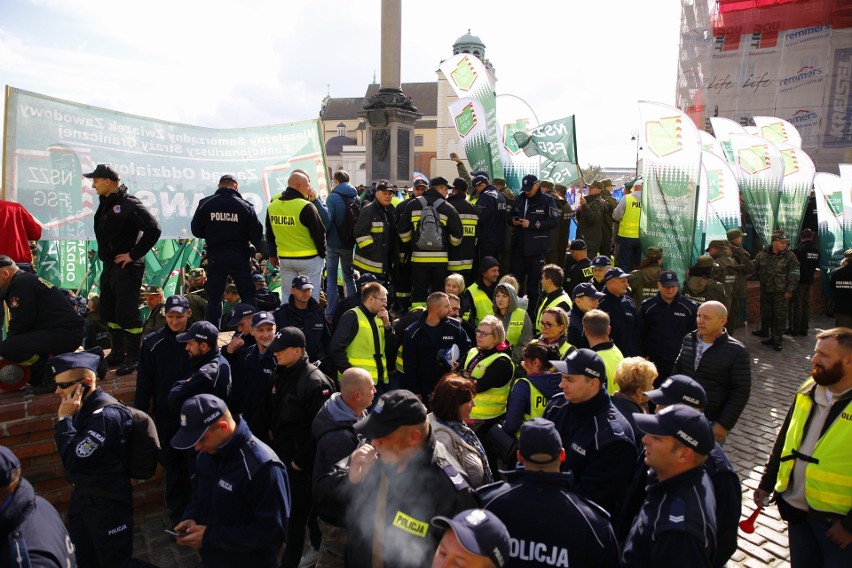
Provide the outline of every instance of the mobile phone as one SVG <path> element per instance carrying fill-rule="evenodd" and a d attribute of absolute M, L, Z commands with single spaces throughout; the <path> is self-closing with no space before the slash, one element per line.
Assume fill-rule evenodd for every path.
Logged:
<path fill-rule="evenodd" d="M 187 536 L 188 533 L 184 532 L 178 532 L 168 529 L 164 529 L 164 532 L 169 535 L 175 537 L 183 537 Z"/>
<path fill-rule="evenodd" d="M 521 218 L 517 216 L 514 216 L 513 218 L 513 222 L 514 221 L 518 222 L 521 221 Z"/>

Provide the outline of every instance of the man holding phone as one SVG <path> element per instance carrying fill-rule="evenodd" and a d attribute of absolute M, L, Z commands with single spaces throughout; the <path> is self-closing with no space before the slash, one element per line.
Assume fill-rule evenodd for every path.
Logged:
<path fill-rule="evenodd" d="M 97 370 L 102 357 L 88 352 L 75 352 L 57 356 L 50 360 L 56 383 L 55 394 L 61 399 L 54 428 L 56 445 L 68 480 L 73 485 L 68 512 L 69 534 L 76 548 L 77 559 L 80 566 L 129 567 L 131 563 L 133 539 L 133 509 L 131 484 L 127 469 L 127 449 L 130 435 L 131 419 L 129 411 L 96 386 Z"/>

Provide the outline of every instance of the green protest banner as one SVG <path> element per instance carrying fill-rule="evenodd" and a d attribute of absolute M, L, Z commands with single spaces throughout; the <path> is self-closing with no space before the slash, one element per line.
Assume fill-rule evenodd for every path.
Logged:
<path fill-rule="evenodd" d="M 513 95 L 498 95 L 497 113 L 500 130 L 500 155 L 507 186 L 518 194 L 522 185 L 522 179 L 527 175 L 535 175 L 543 179 L 551 179 L 540 176 L 540 158 L 536 156 L 530 157 L 518 145 L 514 135 L 536 127 L 538 123 L 534 112 L 525 101 Z"/>
<path fill-rule="evenodd" d="M 262 219 L 267 203 L 286 188 L 288 174 L 297 167 L 310 173 L 313 187 L 322 195 L 329 190 L 319 120 L 250 128 L 214 129 L 168 122 L 76 103 L 7 87 L 6 106 L 3 198 L 23 204 L 43 226 L 45 240 L 77 240 L 94 238 L 92 218 L 99 202 L 89 180 L 80 173 L 92 171 L 97 163 L 110 163 L 118 171 L 131 194 L 137 196 L 161 223 L 163 239 L 188 238 L 190 221 L 199 201 L 214 192 L 222 174 L 232 174 L 240 181 L 240 194 L 253 204 Z"/>
<path fill-rule="evenodd" d="M 784 176 L 778 211 L 777 227 L 787 234 L 791 248 L 797 244 L 816 170 L 813 161 L 802 149 L 784 142 L 775 142 L 784 159 Z"/>
<path fill-rule="evenodd" d="M 727 231 L 734 228 L 740 228 L 740 210 L 739 191 L 736 176 L 724 157 L 714 152 L 702 150 L 701 181 L 699 189 L 699 199 L 693 258 L 693 262 L 701 255 L 710 241 L 718 239 L 727 239 Z"/>
<path fill-rule="evenodd" d="M 486 122 L 484 118 L 485 114 L 481 104 L 477 100 L 470 98 L 462 98 L 448 106 L 457 132 L 462 142 L 471 171 L 489 170 L 492 159 L 492 148 L 489 142 Z"/>
<path fill-rule="evenodd" d="M 834 174 L 819 172 L 814 175 L 814 188 L 816 197 L 820 256 L 820 266 L 823 277 L 823 287 L 825 290 L 830 272 L 839 267 L 845 250 L 843 226 L 844 218 L 841 178 Z"/>
<path fill-rule="evenodd" d="M 843 211 L 843 220 L 842 227 L 844 235 L 844 245 L 846 249 L 852 248 L 852 164 L 839 164 L 840 179 Z"/>
<path fill-rule="evenodd" d="M 701 141 L 697 129 L 689 118 L 678 109 L 660 103 L 640 101 L 639 105 L 642 127 L 642 144 L 646 150 L 643 162 L 643 189 L 641 199 L 640 238 L 643 248 L 651 246 L 662 246 L 665 252 L 665 266 L 683 277 L 690 265 L 692 259 L 698 199 L 698 187 L 701 163 Z"/>
<path fill-rule="evenodd" d="M 764 243 L 770 243 L 772 232 L 776 229 L 784 175 L 784 158 L 777 146 L 762 138 L 747 134 L 733 134 L 729 137 L 736 165 L 733 169 L 737 175 L 741 195 L 756 231 Z"/>

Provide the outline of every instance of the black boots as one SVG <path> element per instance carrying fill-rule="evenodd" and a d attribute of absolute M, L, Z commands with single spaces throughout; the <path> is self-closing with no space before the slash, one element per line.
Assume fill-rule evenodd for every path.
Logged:
<path fill-rule="evenodd" d="M 107 365 L 111 368 L 119 366 L 124 362 L 125 356 L 125 342 L 124 338 L 125 334 L 123 330 L 119 329 L 110 329 L 109 333 L 111 344 L 111 349 L 109 354 L 106 358 Z"/>
<path fill-rule="evenodd" d="M 136 371 L 141 343 L 141 333 L 131 333 L 123 330 L 125 353 L 124 363 L 115 371 L 118 376 L 128 375 Z"/>

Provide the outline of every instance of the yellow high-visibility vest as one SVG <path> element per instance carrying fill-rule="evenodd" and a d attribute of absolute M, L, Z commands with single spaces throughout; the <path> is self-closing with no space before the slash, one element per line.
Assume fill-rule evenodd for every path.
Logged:
<path fill-rule="evenodd" d="M 497 417 L 505 414 L 508 397 L 512 384 L 511 379 L 504 386 L 477 393 L 474 398 L 475 404 L 471 412 L 471 419 L 484 420 Z M 471 372 L 471 378 L 477 380 L 482 377 L 487 369 L 493 362 L 502 357 L 506 358 L 512 366 L 514 375 L 514 365 L 508 355 L 502 352 L 497 352 L 483 359 L 477 363 Z M 465 369 L 478 353 L 478 349 L 471 349 L 468 354 L 465 363 Z"/>
<path fill-rule="evenodd" d="M 274 199 L 269 205 L 267 211 L 271 227 L 275 237 L 278 256 L 286 258 L 307 258 L 319 255 L 312 236 L 309 231 L 299 220 L 302 209 L 307 206 L 310 202 L 304 199 L 290 199 L 286 200 Z"/>
<path fill-rule="evenodd" d="M 619 222 L 618 236 L 629 238 L 639 238 L 639 227 L 641 212 L 641 205 L 639 200 L 631 194 L 625 197 L 626 201 L 624 214 L 622 218 Z"/>
<path fill-rule="evenodd" d="M 385 357 L 385 336 L 382 319 L 375 315 L 375 323 L 377 327 L 379 346 L 375 344 L 372 328 L 369 321 L 361 308 L 357 307 L 350 310 L 356 313 L 358 320 L 358 332 L 345 350 L 349 362 L 352 367 L 358 367 L 367 370 L 373 379 L 374 385 L 380 382 L 388 384 L 387 367 L 383 365 L 383 373 L 380 378 L 376 356 Z M 338 380 L 342 376 L 342 372 L 338 372 Z"/>

